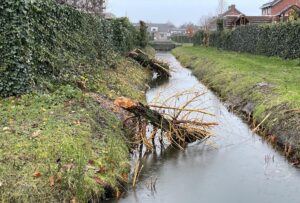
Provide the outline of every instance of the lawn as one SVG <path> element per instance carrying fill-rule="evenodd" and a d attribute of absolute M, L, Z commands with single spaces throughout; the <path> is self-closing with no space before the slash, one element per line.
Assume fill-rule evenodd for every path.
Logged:
<path fill-rule="evenodd" d="M 235 111 L 242 112 L 250 106 L 255 106 L 250 109 L 253 120 L 257 124 L 263 121 L 262 135 L 268 136 L 275 135 L 277 142 L 283 149 L 287 146 L 292 146 L 297 155 L 297 159 L 300 158 L 300 64 L 300 60 L 284 60 L 279 58 L 262 56 L 221 50 L 216 48 L 198 47 L 187 45 L 174 49 L 173 53 L 183 65 L 192 69 L 195 76 L 199 78 L 206 86 L 216 92 L 226 103 L 231 105 Z"/>
<path fill-rule="evenodd" d="M 272 89 L 272 94 L 265 95 L 263 91 L 262 93 L 256 96 L 262 101 L 267 98 L 270 101 L 264 101 L 268 103 L 269 107 L 278 105 L 282 103 L 288 103 L 291 108 L 300 108 L 300 60 L 284 60 L 279 58 L 275 58 L 249 54 L 218 50 L 219 49 L 200 47 L 184 46 L 172 51 L 184 65 L 193 67 L 196 75 L 204 79 L 207 83 L 209 85 L 216 89 L 225 97 L 240 94 L 244 92 L 248 89 L 254 87 L 258 84 L 263 83 L 269 84 Z M 200 74 L 205 70 L 207 74 Z M 252 97 L 256 95 L 248 95 Z"/>

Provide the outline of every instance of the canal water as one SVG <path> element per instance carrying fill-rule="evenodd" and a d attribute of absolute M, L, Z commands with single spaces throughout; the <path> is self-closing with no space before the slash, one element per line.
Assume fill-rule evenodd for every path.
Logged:
<path fill-rule="evenodd" d="M 181 65 L 171 53 L 157 53 L 157 58 L 165 61 L 169 63 L 173 69 L 172 77 L 168 82 L 149 90 L 147 94 L 147 98 L 148 102 L 152 102 L 159 95 L 162 100 L 177 92 L 181 92 L 192 88 L 198 91 L 208 91 L 197 104 L 197 107 L 203 108 L 217 116 L 213 117 L 204 117 L 204 120 L 211 121 L 215 121 L 220 124 L 212 129 L 214 136 L 204 143 L 196 143 L 192 144 L 184 151 L 179 151 L 175 149 L 169 148 L 150 155 L 144 160 L 142 172 L 139 179 L 140 180 L 135 190 L 130 189 L 125 197 L 114 201 L 120 203 L 286 203 L 300 203 L 300 171 L 289 164 L 286 159 L 273 149 L 257 135 L 252 133 L 248 126 L 239 118 L 235 115 L 229 112 L 218 98 L 195 78 L 188 69 L 182 67 Z M 155 190 L 150 190 L 148 186 L 151 178 L 157 178 Z"/>

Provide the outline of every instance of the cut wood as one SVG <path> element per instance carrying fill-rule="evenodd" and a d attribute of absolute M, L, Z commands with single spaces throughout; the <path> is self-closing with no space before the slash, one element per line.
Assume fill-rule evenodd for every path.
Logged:
<path fill-rule="evenodd" d="M 133 59 L 139 63 L 144 67 L 149 67 L 150 69 L 158 74 L 158 77 L 163 78 L 168 78 L 171 76 L 170 73 L 170 69 L 168 64 L 162 62 L 155 59 L 151 59 L 148 55 L 141 50 L 140 49 L 136 49 L 130 52 L 129 52 L 127 56 Z"/>
<path fill-rule="evenodd" d="M 190 121 L 183 121 L 173 120 L 166 118 L 161 114 L 155 110 L 152 109 L 148 106 L 142 104 L 142 103 L 123 97 L 119 97 L 121 98 L 116 99 L 114 103 L 115 105 L 124 109 L 132 113 L 137 116 L 142 117 L 145 119 L 155 127 L 160 129 L 168 135 L 167 137 L 171 144 L 176 146 L 183 147 L 190 143 L 207 138 L 212 135 L 206 130 L 217 124 L 215 123 L 204 123 L 194 121 L 188 122 Z"/>

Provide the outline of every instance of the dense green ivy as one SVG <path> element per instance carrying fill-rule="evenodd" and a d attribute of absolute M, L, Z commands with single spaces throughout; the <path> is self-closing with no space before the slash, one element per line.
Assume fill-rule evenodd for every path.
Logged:
<path fill-rule="evenodd" d="M 33 1 L 23 0 L 6 0 L 0 2 L 0 50 L 1 54 L 0 63 L 0 96 L 4 97 L 24 94 L 43 84 L 39 81 L 46 80 L 55 80 L 56 83 L 62 83 L 75 81 L 77 76 L 88 69 L 91 65 L 100 64 L 109 64 L 117 54 L 114 53 L 124 53 L 138 45 L 137 39 L 139 34 L 137 29 L 125 18 L 108 20 L 82 12 L 76 10 L 67 6 L 59 5 L 53 0 L 37 0 Z"/>
<path fill-rule="evenodd" d="M 137 42 L 139 35 L 138 30 L 129 22 L 128 18 L 121 18 L 119 19 L 111 20 L 111 22 L 113 26 L 113 43 L 114 47 L 118 52 L 125 53 L 132 49 L 136 46 L 138 45 L 138 40 Z"/>
<path fill-rule="evenodd" d="M 139 24 L 139 37 L 138 35 L 139 44 L 141 47 L 145 47 L 147 46 L 150 39 L 149 40 L 149 35 L 147 29 L 148 28 L 146 23 L 144 21 L 140 21 Z"/>
<path fill-rule="evenodd" d="M 209 46 L 220 48 L 227 50 L 242 52 L 246 52 L 255 54 L 259 54 L 269 56 L 276 56 L 287 59 L 294 59 L 300 57 L 300 40 L 299 36 L 300 30 L 300 22 L 288 22 L 286 23 L 273 24 L 263 25 L 254 25 L 242 26 L 238 27 L 232 31 L 227 30 L 210 32 L 209 35 Z M 194 45 L 203 45 L 203 40 L 204 36 L 203 31 L 199 31 L 194 37 Z"/>
<path fill-rule="evenodd" d="M 194 45 L 203 45 L 204 33 L 204 31 L 202 30 L 200 30 L 196 32 L 193 36 L 192 41 Z"/>
<path fill-rule="evenodd" d="M 27 14 L 29 10 L 29 5 L 26 1 L 16 0 L 1 1 L 0 6 L 0 11 L 1 15 L 0 20 L 0 33 L 1 37 L 0 46 L 0 51 L 1 55 L 0 62 L 0 95 L 7 96 L 11 94 L 8 92 L 14 92 L 14 94 L 19 94 L 24 93 L 30 91 L 30 85 L 32 82 L 32 75 L 33 75 L 31 67 L 32 65 L 32 55 L 33 55 L 31 47 L 32 47 L 33 36 L 31 34 L 31 30 L 29 22 L 30 18 Z"/>

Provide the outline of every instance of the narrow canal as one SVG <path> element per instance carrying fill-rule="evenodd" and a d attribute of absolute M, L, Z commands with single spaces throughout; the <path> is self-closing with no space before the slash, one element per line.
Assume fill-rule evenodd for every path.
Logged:
<path fill-rule="evenodd" d="M 214 136 L 204 143 L 196 143 L 191 145 L 184 151 L 179 151 L 171 148 L 151 155 L 144 161 L 144 165 L 140 180 L 135 190 L 130 190 L 125 197 L 115 202 L 124 203 L 242 203 L 282 203 L 286 202 L 293 203 L 300 203 L 300 171 L 289 165 L 285 158 L 274 150 L 257 135 L 252 133 L 248 126 L 238 117 L 227 110 L 220 100 L 194 77 L 188 69 L 182 67 L 172 54 L 168 53 L 158 53 L 156 57 L 171 64 L 173 71 L 170 81 L 157 87 L 150 89 L 147 94 L 147 100 L 150 102 L 160 94 L 160 98 L 168 97 L 175 93 L 193 88 L 200 91 L 208 91 L 208 92 L 197 105 L 216 115 L 214 118 L 203 118 L 206 120 L 215 121 L 220 124 L 213 129 Z M 146 187 L 150 177 L 157 177 L 156 191 L 151 191 Z"/>

